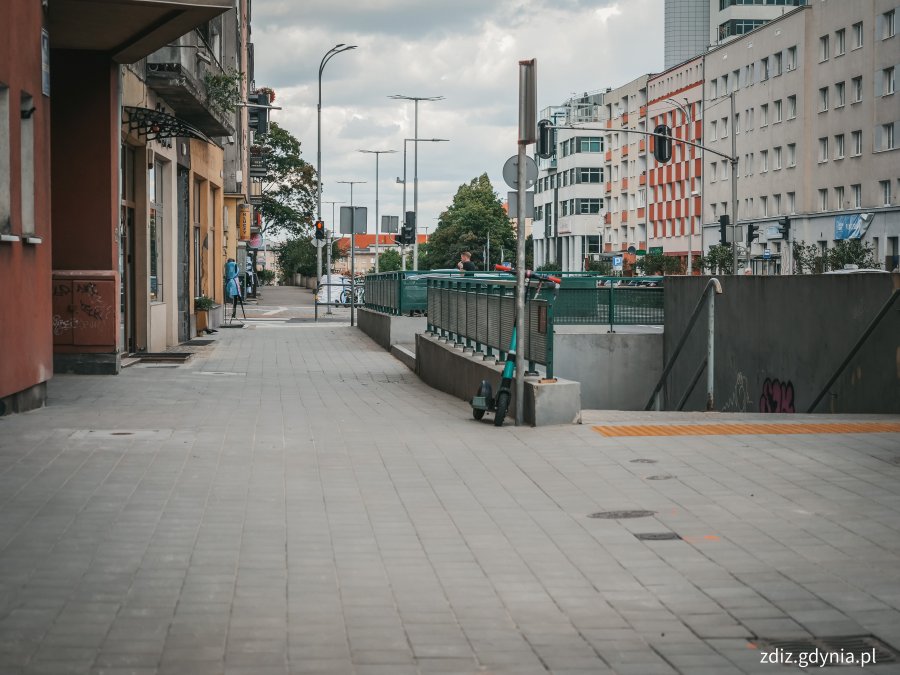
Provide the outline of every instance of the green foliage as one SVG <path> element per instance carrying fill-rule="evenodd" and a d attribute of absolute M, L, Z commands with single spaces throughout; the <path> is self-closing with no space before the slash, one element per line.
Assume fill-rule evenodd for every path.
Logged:
<path fill-rule="evenodd" d="M 540 272 L 558 272 L 560 267 L 557 263 L 553 262 L 549 262 L 542 265 L 538 267 L 535 271 Z"/>
<path fill-rule="evenodd" d="M 636 269 L 644 276 L 666 275 L 681 274 L 683 271 L 683 265 L 679 257 L 667 256 L 661 253 L 648 253 L 645 255 L 637 258 L 635 265 Z"/>
<path fill-rule="evenodd" d="M 612 263 L 607 259 L 601 259 L 595 260 L 591 259 L 587 265 L 585 271 L 598 273 L 605 276 L 612 276 Z"/>
<path fill-rule="evenodd" d="M 394 249 L 388 249 L 379 255 L 379 272 L 391 272 L 401 270 L 402 264 L 401 256 L 398 250 Z M 374 273 L 374 267 L 369 271 Z"/>
<path fill-rule="evenodd" d="M 298 274 L 311 277 L 317 275 L 317 250 L 314 237 L 309 234 L 294 238 L 287 241 L 278 249 L 276 255 L 279 267 L 285 281 L 292 281 L 293 275 Z M 332 244 L 332 261 L 338 260 L 346 256 L 341 253 L 336 240 Z M 323 249 L 323 265 L 327 253 Z"/>
<path fill-rule="evenodd" d="M 207 296 L 203 295 L 203 296 L 196 297 L 194 303 L 195 311 L 208 311 L 214 308 L 215 304 L 214 300 Z"/>
<path fill-rule="evenodd" d="M 875 254 L 871 244 L 863 242 L 859 239 L 850 239 L 837 241 L 834 247 L 828 249 L 823 254 L 819 247 L 814 244 L 807 245 L 805 241 L 793 242 L 792 254 L 794 262 L 794 274 L 819 274 L 830 270 L 834 271 L 843 269 L 845 265 L 854 265 L 864 269 L 880 269 L 881 265 L 876 259 Z"/>
<path fill-rule="evenodd" d="M 218 74 L 207 72 L 204 78 L 209 105 L 215 110 L 222 114 L 234 112 L 237 103 L 241 102 L 241 84 L 244 78 L 244 73 L 233 68 Z"/>
<path fill-rule="evenodd" d="M 264 285 L 270 285 L 275 280 L 276 274 L 274 270 L 268 269 L 264 269 L 257 272 L 257 275 L 260 281 Z"/>
<path fill-rule="evenodd" d="M 728 275 L 733 273 L 733 255 L 732 247 L 728 245 L 717 244 L 709 249 L 706 256 L 701 256 L 699 264 L 695 262 L 695 266 L 699 265 L 701 269 L 706 269 L 712 274 L 724 274 Z"/>
<path fill-rule="evenodd" d="M 269 128 L 269 133 L 257 139 L 257 144 L 251 148 L 251 155 L 261 155 L 265 173 L 262 184 L 263 192 L 260 210 L 263 216 L 263 232 L 271 234 L 282 233 L 294 238 L 303 236 L 310 232 L 315 215 L 317 179 L 315 168 L 301 158 L 301 144 L 295 137 L 273 121 Z"/>
<path fill-rule="evenodd" d="M 484 268 L 483 252 L 490 233 L 490 266 L 500 262 L 501 247 L 508 256 L 510 251 L 515 251 L 516 235 L 511 223 L 486 173 L 466 184 L 460 186 L 451 204 L 441 217 L 438 227 L 430 237 L 424 256 L 421 246 L 419 252 L 420 269 L 455 268 L 463 251 L 470 251 L 473 255 L 473 261 L 480 270 Z"/>

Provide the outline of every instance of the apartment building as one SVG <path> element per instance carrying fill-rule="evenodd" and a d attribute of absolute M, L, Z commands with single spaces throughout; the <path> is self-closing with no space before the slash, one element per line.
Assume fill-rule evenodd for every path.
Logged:
<path fill-rule="evenodd" d="M 601 230 L 606 207 L 604 192 L 604 143 L 602 131 L 604 92 L 591 92 L 568 100 L 562 105 L 544 109 L 540 116 L 563 128 L 558 129 L 554 155 L 548 159 L 537 159 L 539 171 L 535 189 L 535 209 L 532 227 L 536 266 L 553 263 L 563 271 L 582 271 L 588 262 L 601 255 Z"/>
<path fill-rule="evenodd" d="M 791 217 L 791 239 L 827 248 L 839 239 L 861 236 L 890 269 L 896 264 L 900 215 L 897 205 L 897 142 L 894 135 L 900 113 L 895 92 L 895 69 L 900 63 L 900 42 L 895 27 L 896 0 L 862 0 L 851 3 L 826 0 L 798 9 L 708 53 L 705 57 L 706 99 L 703 134 L 708 147 L 737 158 L 737 184 L 733 183 L 730 161 L 705 154 L 703 192 L 707 223 L 714 223 L 725 212 L 740 226 L 735 234 L 745 246 L 744 226 L 749 223 L 760 225 L 759 240 L 752 242 L 743 256 L 757 273 L 791 273 L 790 241 L 784 241 L 774 224 L 782 215 Z M 717 224 L 714 233 L 707 233 L 706 246 L 718 241 Z"/>
<path fill-rule="evenodd" d="M 673 141 L 671 160 L 665 164 L 657 164 L 652 154 L 648 154 L 649 211 L 647 245 L 652 250 L 680 258 L 683 271 L 691 269 L 693 261 L 702 254 L 702 182 L 703 168 L 702 151 L 697 147 Z M 673 138 L 703 145 L 703 58 L 695 57 L 648 79 L 648 129 L 652 131 L 659 125 L 671 127 Z"/>
<path fill-rule="evenodd" d="M 603 220 L 602 245 L 605 252 L 624 252 L 626 269 L 633 264 L 638 250 L 646 250 L 648 225 L 647 196 L 648 136 L 641 133 L 629 133 L 629 130 L 648 132 L 647 112 L 649 75 L 643 75 L 622 86 L 608 91 L 604 95 L 606 151 L 604 155 L 605 191 L 607 202 L 607 211 Z"/>

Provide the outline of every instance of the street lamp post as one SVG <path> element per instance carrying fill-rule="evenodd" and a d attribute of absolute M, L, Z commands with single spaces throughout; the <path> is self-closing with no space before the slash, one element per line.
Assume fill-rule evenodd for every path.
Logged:
<path fill-rule="evenodd" d="M 390 98 L 400 100 L 411 100 L 415 102 L 414 123 L 414 136 L 413 140 L 416 141 L 414 164 L 414 225 L 413 264 L 414 271 L 418 269 L 418 241 L 417 237 L 418 221 L 418 215 L 417 211 L 418 201 L 418 185 L 417 176 L 418 154 L 417 150 L 418 134 L 418 105 L 419 101 L 434 101 L 443 100 L 444 96 L 424 97 L 418 97 L 401 95 L 397 94 L 389 97 Z"/>
<path fill-rule="evenodd" d="M 351 276 L 350 295 L 351 317 L 351 328 L 355 323 L 355 294 L 356 290 L 355 267 L 355 213 L 353 197 L 353 185 L 366 183 L 366 181 L 336 181 L 339 183 L 350 185 L 351 233 Z"/>
<path fill-rule="evenodd" d="M 321 119 L 322 97 L 322 76 L 325 66 L 329 60 L 339 53 L 350 50 L 355 49 L 357 45 L 347 45 L 340 43 L 331 48 L 323 57 L 318 70 L 318 94 L 317 117 L 317 163 L 316 167 L 317 185 L 317 220 L 322 220 L 321 207 L 321 188 L 322 184 L 321 163 Z M 321 247 L 317 247 L 317 283 L 321 283 L 322 269 L 322 258 Z"/>
<path fill-rule="evenodd" d="M 398 177 L 397 182 L 403 183 L 403 214 L 401 220 L 405 219 L 406 209 L 407 161 L 407 143 L 412 141 L 421 142 L 448 142 L 450 139 L 434 138 L 430 139 L 408 138 L 404 140 L 404 153 L 403 176 L 402 182 Z M 402 269 L 405 270 L 406 261 L 405 256 L 401 251 Z M 414 269 L 417 269 L 416 247 L 414 249 Z M 417 242 L 417 235 L 413 240 Z"/>
<path fill-rule="evenodd" d="M 379 158 L 380 154 L 392 154 L 398 152 L 394 150 L 359 150 L 359 152 L 373 154 L 376 156 L 376 195 L 375 218 L 375 273 L 379 273 L 379 230 L 380 226 L 379 215 Z"/>

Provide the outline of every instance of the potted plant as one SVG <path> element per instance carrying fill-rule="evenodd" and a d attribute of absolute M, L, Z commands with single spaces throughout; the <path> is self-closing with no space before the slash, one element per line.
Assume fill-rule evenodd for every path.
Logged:
<path fill-rule="evenodd" d="M 215 307 L 214 300 L 204 295 L 195 298 L 196 328 L 198 336 L 207 330 L 209 324 L 208 319 L 208 312 Z"/>

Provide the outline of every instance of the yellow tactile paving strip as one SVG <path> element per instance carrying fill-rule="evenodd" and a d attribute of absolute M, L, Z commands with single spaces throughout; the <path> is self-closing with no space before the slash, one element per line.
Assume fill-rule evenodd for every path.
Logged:
<path fill-rule="evenodd" d="M 878 433 L 900 432 L 900 423 L 860 422 L 843 423 L 716 423 L 704 424 L 673 424 L 592 426 L 593 430 L 607 437 L 640 436 L 688 436 L 711 435 L 748 435 L 823 434 Z"/>

